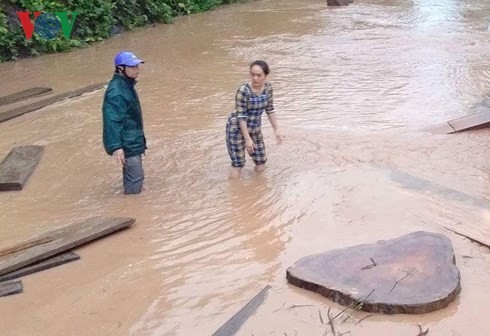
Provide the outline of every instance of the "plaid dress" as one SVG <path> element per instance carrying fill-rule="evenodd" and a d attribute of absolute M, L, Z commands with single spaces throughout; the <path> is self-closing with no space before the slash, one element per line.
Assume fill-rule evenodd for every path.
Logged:
<path fill-rule="evenodd" d="M 244 167 L 245 163 L 245 139 L 241 131 L 239 124 L 239 120 L 243 120 L 247 122 L 247 129 L 255 145 L 255 149 L 254 153 L 250 155 L 256 165 L 264 164 L 267 160 L 266 151 L 261 130 L 261 117 L 264 111 L 269 114 L 274 112 L 273 101 L 273 93 L 271 84 L 267 81 L 264 86 L 264 91 L 258 95 L 254 92 L 248 83 L 243 85 L 237 90 L 235 98 L 235 111 L 230 114 L 226 126 L 226 142 L 231 161 L 232 167 Z"/>

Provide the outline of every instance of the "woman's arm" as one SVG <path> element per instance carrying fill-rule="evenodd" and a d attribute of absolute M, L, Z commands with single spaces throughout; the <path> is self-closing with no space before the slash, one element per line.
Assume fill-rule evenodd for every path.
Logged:
<path fill-rule="evenodd" d="M 242 86 L 237 92 L 235 98 L 235 109 L 237 113 L 237 117 L 239 124 L 240 129 L 243 136 L 245 140 L 245 146 L 247 151 L 251 154 L 254 152 L 254 145 L 252 140 L 248 131 L 247 122 L 247 111 L 249 98 L 249 94 L 246 90 L 245 86 Z"/>
<path fill-rule="evenodd" d="M 270 86 L 268 96 L 268 103 L 266 107 L 266 112 L 269 120 L 274 130 L 274 133 L 278 142 L 281 142 L 282 138 L 282 134 L 280 133 L 278 124 L 276 116 L 276 113 L 274 112 L 273 97 L 273 93 L 272 86 Z"/>
<path fill-rule="evenodd" d="M 276 114 L 274 113 L 269 113 L 267 114 L 270 122 L 275 132 L 276 131 L 279 129 L 277 121 Z"/>
<path fill-rule="evenodd" d="M 241 120 L 240 118 L 239 123 L 240 128 L 245 140 L 245 145 L 247 152 L 251 153 L 250 154 L 254 153 L 254 148 L 255 146 L 252 139 L 251 138 L 249 132 L 248 133 L 247 123 L 245 120 Z"/>

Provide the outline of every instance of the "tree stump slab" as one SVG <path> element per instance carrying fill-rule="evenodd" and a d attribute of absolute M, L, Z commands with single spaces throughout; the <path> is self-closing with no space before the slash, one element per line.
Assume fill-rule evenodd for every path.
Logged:
<path fill-rule="evenodd" d="M 454 253 L 451 241 L 446 237 L 440 234 L 418 231 L 394 239 L 379 241 L 373 244 L 365 244 L 331 251 L 302 258 L 286 270 L 288 282 L 299 287 L 316 292 L 339 304 L 370 312 L 390 314 L 422 314 L 445 308 L 457 297 L 461 290 L 459 270 L 456 266 Z"/>

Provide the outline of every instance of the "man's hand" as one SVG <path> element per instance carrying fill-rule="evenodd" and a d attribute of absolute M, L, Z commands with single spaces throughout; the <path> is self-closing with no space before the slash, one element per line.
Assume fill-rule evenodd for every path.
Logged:
<path fill-rule="evenodd" d="M 117 165 L 125 165 L 125 157 L 123 149 L 122 148 L 115 151 L 114 151 L 112 155 Z"/>

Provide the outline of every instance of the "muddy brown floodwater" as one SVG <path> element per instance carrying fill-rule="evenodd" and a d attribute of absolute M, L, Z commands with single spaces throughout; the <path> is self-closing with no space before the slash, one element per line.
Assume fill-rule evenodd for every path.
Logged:
<path fill-rule="evenodd" d="M 420 316 L 372 316 L 355 325 L 366 313 L 352 312 L 336 328 L 353 336 L 396 335 L 416 336 L 420 324 L 434 336 L 484 336 L 489 334 L 490 292 L 489 249 L 444 229 L 455 225 L 490 225 L 488 158 L 490 131 L 484 130 L 451 135 L 431 135 L 419 129 L 468 114 L 471 105 L 479 102 L 490 89 L 490 2 L 483 0 L 358 0 L 349 7 L 327 8 L 325 1 L 285 0 L 263 0 L 222 7 L 211 12 L 178 19 L 175 24 L 145 28 L 67 54 L 43 56 L 0 65 L 2 96 L 30 86 L 49 86 L 61 92 L 111 78 L 113 54 L 127 47 L 145 59 L 139 85 L 149 149 L 144 162 L 147 178 L 143 195 L 125 197 L 121 192 L 120 172 L 103 150 L 101 142 L 101 90 L 0 124 L 0 153 L 3 158 L 15 144 L 46 145 L 45 155 L 25 190 L 0 194 L 0 235 L 3 243 L 19 240 L 52 227 L 96 215 L 135 217 L 133 228 L 77 249 L 82 260 L 24 278 L 24 294 L 0 298 L 0 332 L 1 336 L 210 335 L 266 285 L 272 286 L 266 301 L 244 325 L 237 335 L 323 335 L 327 310 L 337 313 L 343 308 L 323 298 L 286 284 L 286 269 L 302 256 L 332 249 L 393 238 L 417 230 L 445 233 L 452 241 L 462 277 L 462 294 L 445 310 Z M 278 120 L 286 138 L 282 144 L 276 144 L 267 119 L 264 130 L 270 160 L 264 176 L 255 176 L 248 158 L 243 180 L 227 181 L 229 162 L 224 141 L 225 121 L 233 106 L 234 91 L 248 76 L 247 65 L 255 59 L 265 59 L 271 66 Z M 418 178 L 438 185 L 440 193 L 416 187 Z"/>

